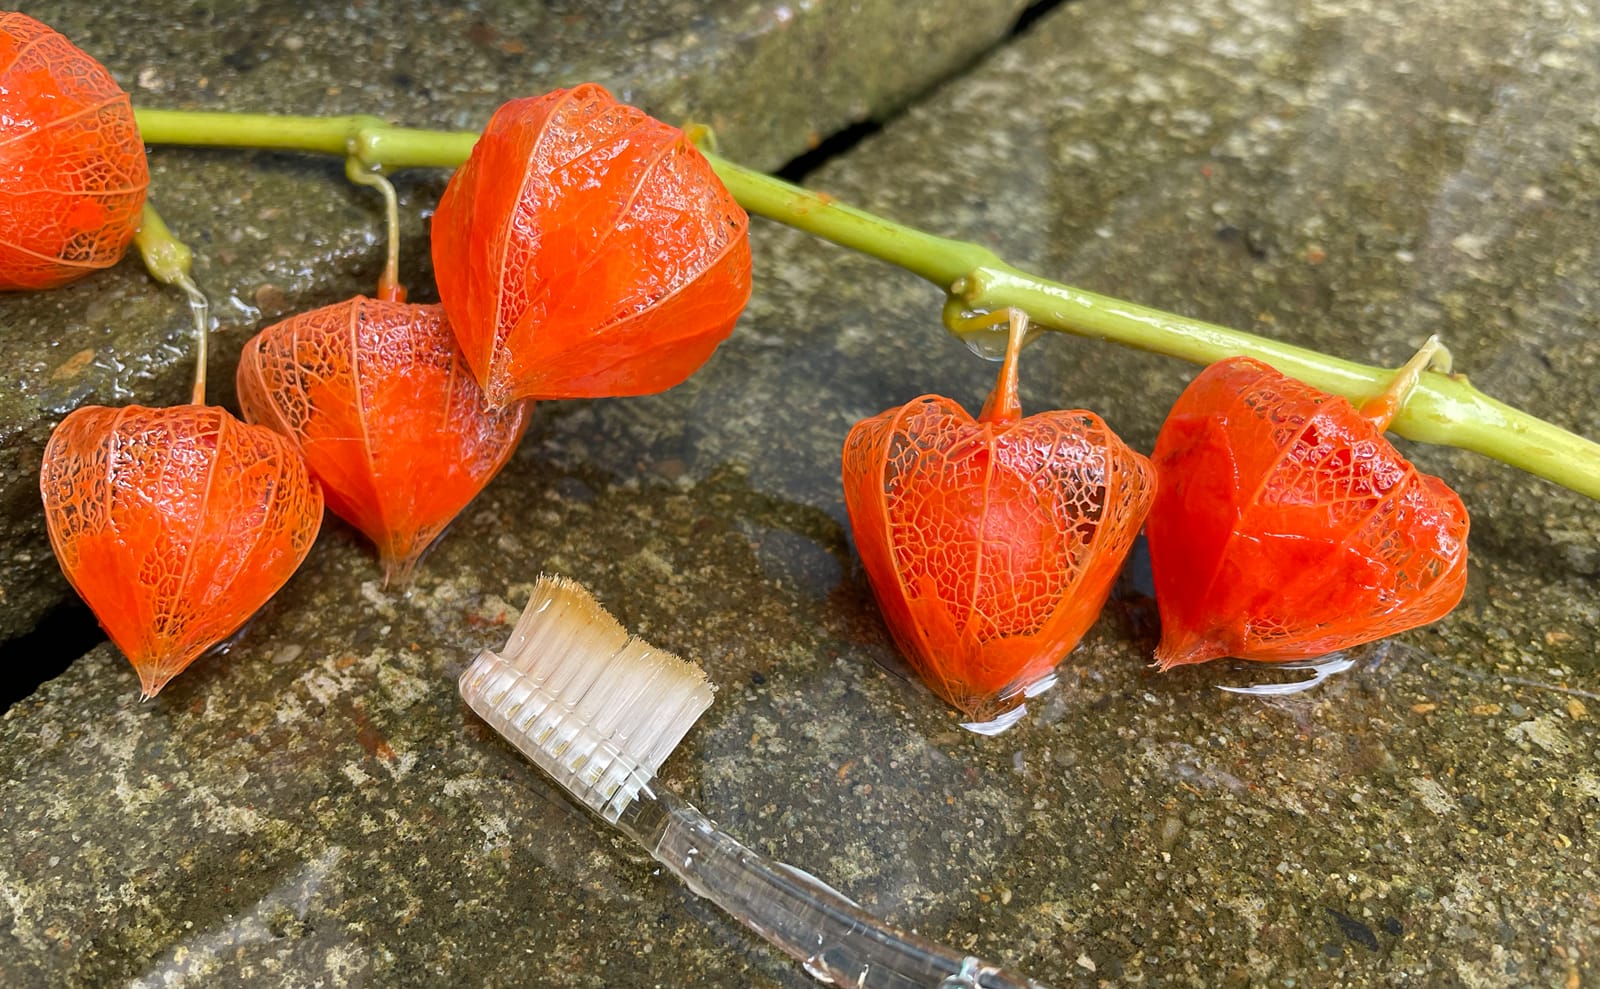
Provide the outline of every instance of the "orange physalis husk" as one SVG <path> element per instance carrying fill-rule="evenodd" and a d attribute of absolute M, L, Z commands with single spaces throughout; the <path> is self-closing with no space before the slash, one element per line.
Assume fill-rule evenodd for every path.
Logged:
<path fill-rule="evenodd" d="M 731 331 L 752 290 L 747 217 L 684 133 L 614 99 L 598 85 L 589 84 L 506 103 L 495 112 L 466 162 L 452 177 L 432 221 L 432 250 L 438 288 L 466 359 L 494 406 L 515 400 L 636 395 L 663 391 L 691 375 Z"/>
<path fill-rule="evenodd" d="M 377 546 L 388 584 L 404 584 L 427 548 L 509 460 L 529 420 L 530 403 L 521 402 L 492 410 L 462 360 L 442 307 L 360 297 L 298 315 L 260 331 L 244 348 L 235 379 L 246 420 L 280 431 L 304 456 L 313 475 L 321 482 L 329 509 L 361 530 Z"/>
<path fill-rule="evenodd" d="M 976 422 L 951 399 L 929 394 L 857 424 L 846 438 L 843 454 L 844 494 L 858 550 L 881 610 L 900 650 L 933 691 L 978 721 L 998 718 L 1019 707 L 1024 692 L 1048 676 L 1094 623 L 1149 508 L 1156 479 L 1148 460 L 1124 444 L 1098 416 L 1086 411 L 1049 411 L 1022 418 L 1015 369 L 1024 320 L 1015 321 L 1000 382 Z"/>
<path fill-rule="evenodd" d="M 52 548 L 68 580 L 95 613 L 106 633 L 137 669 L 145 698 L 152 697 L 208 648 L 232 634 L 288 580 L 312 546 L 321 521 L 323 498 L 299 455 L 277 433 L 241 422 L 219 407 L 188 405 L 168 408 L 86 406 L 73 411 L 55 428 L 44 452 L 40 484 Z"/>
<path fill-rule="evenodd" d="M 24 14 L 0 12 L 0 290 L 53 288 L 119 261 L 138 228 L 148 183 L 146 157 L 128 97 L 105 68 L 54 30 Z"/>
<path fill-rule="evenodd" d="M 1344 398 L 1321 392 L 1250 358 L 1235 357 L 1210 365 L 1183 391 L 1162 427 L 1153 457 L 1162 482 L 1146 528 L 1163 636 L 1155 658 L 1162 669 L 1224 657 L 1277 662 L 1310 658 L 1435 621 L 1456 606 L 1466 589 L 1468 517 L 1460 498 L 1442 480 L 1417 471 L 1382 435 L 1396 404 L 1384 396 L 1359 412 Z"/>

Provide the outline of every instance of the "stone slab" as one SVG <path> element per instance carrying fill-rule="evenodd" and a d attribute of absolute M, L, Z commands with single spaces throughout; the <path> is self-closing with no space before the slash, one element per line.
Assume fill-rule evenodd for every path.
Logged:
<path fill-rule="evenodd" d="M 1596 505 L 1471 454 L 1415 447 L 1419 462 L 1460 488 L 1475 518 L 1468 600 L 1444 622 L 1356 652 L 1357 669 L 1303 695 L 1254 699 L 1217 690 L 1283 675 L 1221 663 L 1159 675 L 1146 666 L 1156 633 L 1151 604 L 1130 581 L 1027 719 L 999 738 L 978 738 L 898 666 L 852 551 L 838 486 L 839 443 L 854 420 L 932 390 L 978 405 L 994 372 L 937 329 L 938 293 L 902 274 L 791 232 L 756 224 L 757 293 L 737 333 L 692 381 L 659 397 L 543 405 L 515 461 L 442 540 L 408 594 L 382 592 L 374 560 L 346 527 L 331 521 L 304 569 L 225 655 L 204 660 L 146 705 L 124 661 L 100 647 L 0 719 L 0 982 L 15 984 L 721 985 L 810 987 L 810 977 L 672 882 L 603 825 L 581 815 L 458 703 L 452 681 L 478 647 L 497 644 L 539 570 L 580 578 L 636 633 L 704 663 L 721 694 L 664 769 L 665 780 L 754 846 L 815 873 L 891 920 L 1059 985 L 1585 985 L 1600 975 L 1600 870 L 1592 821 L 1600 804 L 1600 602 L 1595 593 Z M 1600 205 L 1600 153 L 1587 112 L 1600 94 L 1600 24 L 1560 5 L 1204 0 L 1185 5 L 1081 0 L 1041 20 L 1030 34 L 816 177 L 837 196 L 939 231 L 987 242 L 1017 262 L 1099 289 L 1372 361 L 1398 363 L 1426 332 L 1443 332 L 1480 386 L 1593 436 L 1600 362 L 1592 246 Z M 1193 368 L 1093 342 L 1051 337 L 1028 351 L 1024 407 L 1088 406 L 1144 450 Z"/>
<path fill-rule="evenodd" d="M 374 114 L 421 127 L 477 130 L 501 101 L 587 80 L 598 81 L 664 119 L 709 121 L 730 153 L 759 167 L 776 167 L 854 123 L 883 116 L 994 44 L 1015 22 L 1024 0 L 832 3 L 654 0 L 648 3 L 432 3 L 425 0 L 328 8 L 258 0 L 196 6 L 175 0 L 122 5 L 63 0 L 32 12 L 99 57 L 142 106 L 313 114 Z M 10 378 L 0 395 L 0 580 L 0 643 L 19 635 L 68 594 L 44 536 L 36 483 L 38 459 L 54 423 L 79 404 L 166 404 L 187 399 L 193 352 L 185 307 L 177 293 L 163 292 L 129 259 L 115 269 L 51 293 L 0 295 L 0 365 Z M 340 164 L 299 157 L 161 149 L 153 152 L 151 201 L 197 253 L 197 279 L 214 300 L 218 325 L 211 364 L 213 401 L 233 405 L 231 368 L 240 345 L 259 328 L 296 311 L 372 290 L 381 262 L 381 208 L 375 193 L 339 183 Z M 428 281 L 421 209 L 436 201 L 445 176 L 419 173 L 401 182 L 407 208 L 402 275 L 418 285 Z"/>

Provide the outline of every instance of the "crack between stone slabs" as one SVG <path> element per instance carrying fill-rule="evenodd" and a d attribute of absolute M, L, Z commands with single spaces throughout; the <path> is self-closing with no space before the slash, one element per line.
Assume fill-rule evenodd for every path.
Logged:
<path fill-rule="evenodd" d="M 73 661 L 107 640 L 92 611 L 74 596 L 50 610 L 27 632 L 0 644 L 0 695 L 0 714 L 34 693 L 39 686 L 65 672 Z"/>
<path fill-rule="evenodd" d="M 1057 8 L 1063 6 L 1072 0 L 1037 0 L 1022 11 L 1007 36 L 1002 43 L 1014 40 L 1030 31 L 1037 22 Z"/>
<path fill-rule="evenodd" d="M 974 54 L 972 58 L 918 92 L 911 95 L 880 117 L 850 124 L 823 137 L 816 146 L 790 159 L 775 172 L 777 177 L 794 184 L 802 184 L 805 179 L 830 162 L 847 154 L 937 89 L 963 76 L 997 51 L 1028 33 L 1039 20 L 1073 0 L 1038 0 L 1022 10 L 1010 29 L 993 43 Z"/>

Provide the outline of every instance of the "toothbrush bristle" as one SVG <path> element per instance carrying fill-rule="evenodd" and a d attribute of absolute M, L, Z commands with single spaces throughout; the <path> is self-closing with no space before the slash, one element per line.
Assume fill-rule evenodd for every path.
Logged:
<path fill-rule="evenodd" d="M 538 582 L 502 654 L 483 650 L 460 678 L 461 695 L 475 712 L 583 802 L 614 822 L 711 702 L 714 689 L 699 667 L 634 637 L 577 582 L 567 578 L 543 576 Z"/>

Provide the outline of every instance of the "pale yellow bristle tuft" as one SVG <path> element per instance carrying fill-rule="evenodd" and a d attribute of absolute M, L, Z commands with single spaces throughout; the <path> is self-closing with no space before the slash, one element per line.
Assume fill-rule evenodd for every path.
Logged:
<path fill-rule="evenodd" d="M 461 693 L 472 709 L 579 798 L 613 820 L 654 773 L 710 703 L 714 689 L 699 667 L 633 636 L 576 580 L 541 576 L 503 652 L 483 651 L 461 677 Z"/>

